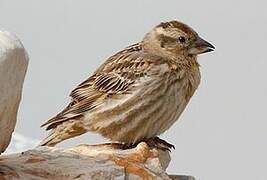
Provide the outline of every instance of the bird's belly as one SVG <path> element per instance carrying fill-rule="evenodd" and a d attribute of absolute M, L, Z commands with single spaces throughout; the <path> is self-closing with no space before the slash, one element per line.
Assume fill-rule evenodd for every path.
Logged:
<path fill-rule="evenodd" d="M 157 119 L 157 121 L 149 133 L 150 136 L 155 136 L 161 134 L 171 127 L 178 119 L 181 114 L 184 110 L 188 102 L 188 98 L 187 100 L 184 95 L 188 93 L 185 87 L 177 87 L 177 85 L 173 85 L 172 90 L 168 93 L 166 94 L 164 106 L 165 106 L 167 110 L 165 112 L 163 117 L 160 118 L 162 119 Z"/>
<path fill-rule="evenodd" d="M 182 86 L 181 88 L 179 84 L 175 84 L 169 88 L 169 90 L 153 104 L 151 104 L 153 110 L 151 110 L 146 113 L 144 111 L 142 114 L 142 109 L 140 109 L 140 118 L 136 117 L 136 123 L 132 123 L 131 127 L 126 125 L 125 130 L 127 127 L 130 131 L 127 130 L 122 133 L 121 140 L 125 142 L 129 141 L 134 143 L 139 141 L 145 139 L 151 138 L 161 134 L 168 129 L 173 125 L 179 117 L 187 105 L 188 101 L 185 97 L 186 92 L 186 88 Z M 141 119 L 138 123 L 137 119 Z"/>
<path fill-rule="evenodd" d="M 104 136 L 114 141 L 117 141 L 129 143 L 135 143 L 141 140 L 157 136 L 167 130 L 179 117 L 185 108 L 190 98 L 197 87 L 198 83 L 191 85 L 193 84 L 189 81 L 185 79 L 183 80 L 174 80 L 174 82 L 169 85 L 164 84 L 153 85 L 150 90 L 137 100 L 130 100 L 124 108 L 118 109 L 112 109 L 118 111 L 114 114 L 110 114 L 110 116 L 106 116 L 107 118 L 105 127 L 102 127 L 96 130 Z"/>

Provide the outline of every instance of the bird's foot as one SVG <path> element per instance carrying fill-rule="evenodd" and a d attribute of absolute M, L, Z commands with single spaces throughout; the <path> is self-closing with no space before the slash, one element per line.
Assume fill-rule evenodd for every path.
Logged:
<path fill-rule="evenodd" d="M 159 137 L 156 137 L 152 138 L 146 140 L 142 140 L 147 143 L 147 145 L 151 148 L 155 148 L 165 151 L 171 151 L 172 148 L 175 149 L 175 146 L 171 144 L 166 141 L 159 138 Z M 140 142 L 138 143 L 129 143 L 121 144 L 120 148 L 124 150 L 129 149 L 135 148 Z"/>
<path fill-rule="evenodd" d="M 137 145 L 138 144 L 126 143 L 125 144 L 121 144 L 121 149 L 123 149 L 123 150 L 135 148 Z"/>
<path fill-rule="evenodd" d="M 167 142 L 168 141 L 163 140 L 158 137 L 153 137 L 155 138 L 151 138 L 145 141 L 148 145 L 149 146 L 152 148 L 157 148 L 164 151 L 171 151 L 172 148 L 175 149 L 175 146 L 174 145 Z"/>

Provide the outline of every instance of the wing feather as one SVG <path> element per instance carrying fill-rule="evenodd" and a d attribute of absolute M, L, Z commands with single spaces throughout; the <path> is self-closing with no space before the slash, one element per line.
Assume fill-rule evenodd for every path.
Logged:
<path fill-rule="evenodd" d="M 70 119 L 78 119 L 83 116 L 84 112 L 89 112 L 97 108 L 105 103 L 107 99 L 111 99 L 115 96 L 119 94 L 125 94 L 129 93 L 132 89 L 133 85 L 142 77 L 146 76 L 152 64 L 159 64 L 159 58 L 147 57 L 142 51 L 141 44 L 136 44 L 131 46 L 109 58 L 94 74 L 85 81 L 76 87 L 70 94 L 72 99 L 70 104 L 60 113 L 42 125 L 42 127 L 48 125 L 47 130 L 55 128 L 59 124 Z M 163 64 L 167 62 L 162 61 Z"/>

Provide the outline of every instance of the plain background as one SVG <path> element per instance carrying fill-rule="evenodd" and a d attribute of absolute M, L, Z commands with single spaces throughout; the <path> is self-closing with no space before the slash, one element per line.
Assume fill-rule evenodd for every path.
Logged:
<path fill-rule="evenodd" d="M 266 117 L 267 87 L 267 61 L 266 57 L 267 31 L 267 23 L 266 2 L 258 0 L 250 1 L 233 0 L 216 1 L 210 0 L 192 1 L 165 0 L 167 1 L 141 0 L 130 1 L 122 0 L 111 1 L 65 0 L 0 0 L 0 28 L 17 34 L 21 39 L 29 53 L 30 62 L 26 79 L 24 86 L 23 99 L 19 113 L 16 131 L 34 139 L 42 139 L 45 135 L 45 131 L 38 126 L 60 111 L 69 101 L 68 94 L 77 84 L 84 80 L 108 57 L 124 47 L 141 40 L 144 34 L 161 21 L 176 19 L 183 21 L 191 26 L 204 38 L 216 46 L 216 51 L 199 57 L 202 74 L 202 83 L 178 122 L 161 137 L 176 145 L 176 149 L 171 153 L 172 161 L 168 169 L 169 173 L 194 175 L 198 180 L 222 180 L 226 179 L 267 180 L 267 174 L 267 121 Z M 81 143 L 93 143 L 106 142 L 100 136 L 89 133 L 83 136 L 70 140 L 59 146 L 68 146 Z"/>

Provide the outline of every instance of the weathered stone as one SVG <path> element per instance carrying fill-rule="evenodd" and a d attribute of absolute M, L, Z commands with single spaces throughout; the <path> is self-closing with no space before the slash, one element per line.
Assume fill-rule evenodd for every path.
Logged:
<path fill-rule="evenodd" d="M 3 156 L 0 157 L 0 178 L 11 179 L 41 179 L 118 179 L 172 179 L 165 171 L 170 161 L 170 157 L 169 152 L 162 152 L 164 151 L 149 148 L 146 143 L 140 143 L 136 148 L 125 150 L 120 149 L 120 144 L 82 145 L 67 149 L 60 149 L 48 147 L 41 147 L 18 154 Z"/>
<path fill-rule="evenodd" d="M 23 83 L 28 63 L 28 58 L 27 53 L 18 38 L 8 32 L 4 32 L 0 31 L 0 154 L 6 149 L 9 144 L 16 122 L 18 107 L 21 99 L 21 95 Z"/>

